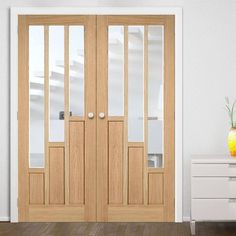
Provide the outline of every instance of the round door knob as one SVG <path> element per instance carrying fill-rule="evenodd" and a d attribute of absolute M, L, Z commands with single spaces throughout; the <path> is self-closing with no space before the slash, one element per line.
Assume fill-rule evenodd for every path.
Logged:
<path fill-rule="evenodd" d="M 99 115 L 100 120 L 101 119 L 105 118 L 105 113 L 104 112 L 100 112 Z"/>
<path fill-rule="evenodd" d="M 93 112 L 89 112 L 88 114 L 88 118 L 91 119 L 95 118 L 94 117 L 94 116 Z"/>

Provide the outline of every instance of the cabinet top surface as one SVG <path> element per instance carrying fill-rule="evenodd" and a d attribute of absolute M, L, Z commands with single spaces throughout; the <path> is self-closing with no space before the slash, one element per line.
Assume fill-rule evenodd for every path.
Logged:
<path fill-rule="evenodd" d="M 229 155 L 192 155 L 192 159 L 191 157 L 192 163 L 236 163 L 236 157 L 233 157 Z"/>

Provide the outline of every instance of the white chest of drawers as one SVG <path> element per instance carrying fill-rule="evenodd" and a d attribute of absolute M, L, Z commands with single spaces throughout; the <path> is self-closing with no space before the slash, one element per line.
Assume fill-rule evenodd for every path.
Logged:
<path fill-rule="evenodd" d="M 192 156 L 191 167 L 191 230 L 192 234 L 195 234 L 195 221 L 236 221 L 236 159 L 226 155 L 200 155 L 198 156 Z"/>

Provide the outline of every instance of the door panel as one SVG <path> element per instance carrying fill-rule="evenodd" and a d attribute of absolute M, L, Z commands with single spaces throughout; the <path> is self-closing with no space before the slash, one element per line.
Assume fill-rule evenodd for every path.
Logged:
<path fill-rule="evenodd" d="M 148 204 L 163 204 L 163 191 L 159 191 L 160 189 L 164 189 L 163 182 L 163 174 L 161 173 L 149 173 L 148 176 Z"/>
<path fill-rule="evenodd" d="M 143 147 L 135 147 L 129 146 L 128 151 L 128 204 L 131 205 L 138 205 L 143 204 L 143 157 L 144 159 Z"/>
<path fill-rule="evenodd" d="M 97 221 L 174 221 L 174 215 L 174 16 L 97 16 L 97 43 L 100 47 L 97 47 L 97 74 L 98 87 L 97 92 L 97 113 L 106 115 L 97 118 L 97 187 Z"/>
<path fill-rule="evenodd" d="M 124 158 L 123 151 L 123 122 L 121 121 L 109 121 L 108 126 L 108 136 L 109 148 L 108 152 L 109 160 L 108 159 L 109 165 L 109 170 L 108 168 L 109 176 L 109 204 L 121 204 L 123 201 L 123 156 Z"/>
<path fill-rule="evenodd" d="M 64 151 L 64 147 L 50 147 L 49 150 L 49 204 L 64 204 L 65 202 L 65 162 L 64 157 L 65 159 Z"/>
<path fill-rule="evenodd" d="M 86 117 L 88 112 L 96 113 L 96 16 L 19 16 L 19 23 L 19 221 L 96 221 L 96 119 Z"/>
<path fill-rule="evenodd" d="M 84 158 L 84 122 L 82 121 L 73 121 L 69 123 L 69 150 L 70 148 L 69 157 L 69 191 L 69 203 L 72 204 L 84 204 L 84 167 L 85 163 Z"/>
<path fill-rule="evenodd" d="M 30 173 L 29 176 L 29 184 L 30 192 L 29 203 L 33 205 L 36 204 L 44 204 L 44 174 L 42 173 Z"/>

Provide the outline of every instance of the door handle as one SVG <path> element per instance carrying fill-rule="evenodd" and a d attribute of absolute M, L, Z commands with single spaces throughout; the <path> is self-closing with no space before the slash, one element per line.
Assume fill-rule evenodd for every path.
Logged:
<path fill-rule="evenodd" d="M 106 118 L 105 117 L 105 113 L 104 112 L 100 112 L 99 114 L 99 118 L 102 119 Z"/>
<path fill-rule="evenodd" d="M 94 113 L 93 112 L 89 112 L 88 114 L 88 118 L 91 119 L 95 118 L 94 117 Z"/>

